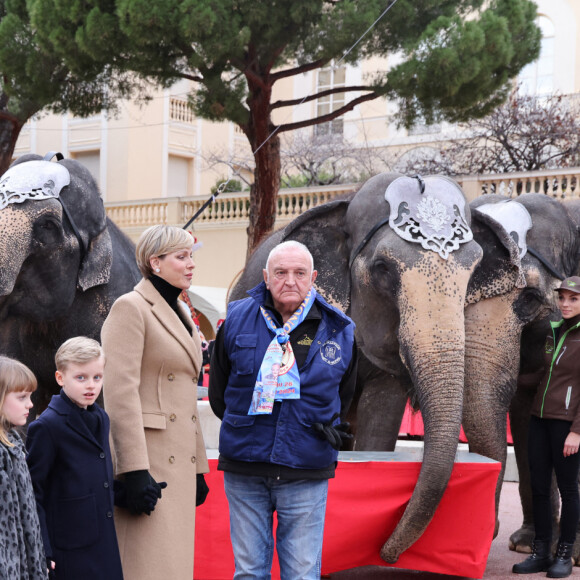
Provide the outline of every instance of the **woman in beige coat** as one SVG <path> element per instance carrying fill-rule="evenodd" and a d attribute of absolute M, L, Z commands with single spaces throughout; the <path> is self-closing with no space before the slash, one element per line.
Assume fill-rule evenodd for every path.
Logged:
<path fill-rule="evenodd" d="M 174 580 L 191 580 L 193 576 L 194 534 L 196 498 L 196 475 L 209 471 L 197 410 L 197 384 L 202 358 L 200 339 L 187 309 L 177 296 L 190 286 L 194 267 L 193 252 L 194 241 L 190 234 L 177 227 L 153 226 L 142 234 L 136 249 L 137 262 L 144 278 L 133 291 L 119 298 L 114 304 L 102 328 L 102 341 L 106 357 L 104 388 L 105 407 L 110 417 L 113 460 L 117 478 L 125 481 L 128 509 L 118 508 L 115 514 L 118 539 L 125 580 L 156 580 L 162 578 Z M 153 510 L 150 502 L 152 490 L 160 497 Z M 168 483 L 161 493 L 162 482 Z"/>

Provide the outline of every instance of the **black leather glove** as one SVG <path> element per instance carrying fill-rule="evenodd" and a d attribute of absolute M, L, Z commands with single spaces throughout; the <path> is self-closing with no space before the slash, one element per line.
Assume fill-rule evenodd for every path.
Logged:
<path fill-rule="evenodd" d="M 206 482 L 203 474 L 196 474 L 196 507 L 201 505 L 204 503 L 209 492 L 209 488 Z"/>
<path fill-rule="evenodd" d="M 144 513 L 148 515 L 153 511 L 157 502 L 162 496 L 161 490 L 167 487 L 167 483 L 163 482 L 157 483 L 151 476 L 147 470 L 139 470 L 125 473 L 126 508 L 134 515 L 139 515 Z"/>
<path fill-rule="evenodd" d="M 329 421 L 324 423 L 313 423 L 312 425 L 313 429 L 329 442 L 334 449 L 340 450 L 343 444 L 354 437 L 350 432 L 349 434 L 350 426 L 349 422 L 342 422 L 337 425 L 333 426 L 333 422 L 340 416 L 336 412 Z"/>

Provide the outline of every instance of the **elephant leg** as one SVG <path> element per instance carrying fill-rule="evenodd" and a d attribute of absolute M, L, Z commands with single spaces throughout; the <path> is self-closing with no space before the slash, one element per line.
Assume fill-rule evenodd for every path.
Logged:
<path fill-rule="evenodd" d="M 523 515 L 523 525 L 511 535 L 509 541 L 509 550 L 525 553 L 530 553 L 533 539 L 535 535 L 532 505 L 532 498 L 528 458 L 528 433 L 531 408 L 535 391 L 518 387 L 509 409 L 510 424 L 514 446 L 514 451 L 519 477 L 519 492 Z M 552 489 L 553 536 L 556 542 L 559 535 L 558 523 L 559 505 L 559 497 L 556 484 L 553 478 Z M 580 553 L 580 545 L 577 552 Z"/>
<path fill-rule="evenodd" d="M 408 385 L 397 378 L 377 368 L 365 358 L 361 357 L 359 364 L 358 379 L 360 383 L 360 394 L 356 411 L 356 431 L 354 443 L 354 451 L 394 451 L 407 399 Z"/>

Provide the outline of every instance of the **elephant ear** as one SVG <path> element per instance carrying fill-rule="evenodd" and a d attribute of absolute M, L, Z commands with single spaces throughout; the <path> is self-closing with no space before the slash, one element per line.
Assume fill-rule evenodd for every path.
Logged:
<path fill-rule="evenodd" d="M 351 199 L 342 199 L 329 202 L 311 209 L 298 217 L 285 227 L 280 242 L 291 240 L 299 241 L 308 247 L 314 259 L 314 266 L 318 273 L 315 286 L 329 304 L 335 306 L 344 312 L 348 312 L 350 305 L 350 299 L 351 281 L 349 267 L 349 259 L 350 251 L 345 225 L 345 217 Z"/>
<path fill-rule="evenodd" d="M 110 235 L 108 229 L 105 228 L 95 237 L 89 240 L 87 251 L 84 257 L 79 270 L 78 283 L 79 287 L 84 291 L 95 286 L 106 284 L 109 282 L 112 263 L 112 244 Z"/>
<path fill-rule="evenodd" d="M 480 300 L 503 294 L 515 288 L 522 288 L 526 286 L 526 281 L 521 259 L 526 254 L 526 235 L 532 224 L 531 216 L 525 207 L 516 201 L 503 200 L 498 203 L 490 203 L 472 207 L 472 227 L 476 241 L 482 245 L 484 252 L 483 260 L 478 266 L 473 275 L 469 285 L 466 299 L 467 303 L 474 303 Z"/>
<path fill-rule="evenodd" d="M 78 274 L 77 282 L 80 289 L 84 291 L 96 286 L 109 283 L 113 256 L 111 237 L 108 230 L 106 213 L 101 195 L 97 184 L 94 178 L 87 168 L 77 161 L 70 159 L 65 159 L 58 162 L 67 168 L 70 174 L 70 183 L 68 187 L 64 188 L 61 195 L 62 203 L 66 205 L 70 217 L 74 220 L 77 231 L 81 238 L 84 251 Z"/>

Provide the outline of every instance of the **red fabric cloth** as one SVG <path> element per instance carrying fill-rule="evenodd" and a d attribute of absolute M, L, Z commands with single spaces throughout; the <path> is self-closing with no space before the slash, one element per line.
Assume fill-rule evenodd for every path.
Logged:
<path fill-rule="evenodd" d="M 380 559 L 379 550 L 401 516 L 415 485 L 421 466 L 419 462 L 392 461 L 349 462 L 340 460 L 335 479 L 330 479 L 322 561 L 322 573 L 326 574 L 359 566 L 372 565 L 390 566 Z M 455 463 L 448 487 L 432 521 L 420 539 L 404 553 L 394 567 L 477 578 L 483 577 L 495 525 L 495 490 L 500 464 L 496 462 Z M 195 570 L 194 579 L 199 580 L 212 580 L 231 579 L 234 571 L 233 554 L 229 537 L 229 521 L 227 502 L 223 488 L 223 473 L 216 471 L 217 460 L 210 460 L 211 473 L 205 476 L 210 489 L 207 501 L 196 510 Z M 275 556 L 272 578 L 279 579 L 279 567 Z"/>
<path fill-rule="evenodd" d="M 407 403 L 399 432 L 399 436 L 424 436 L 424 429 L 422 417 L 420 411 L 414 412 L 409 403 Z M 513 444 L 513 440 L 508 415 L 507 420 L 507 444 Z M 467 440 L 463 429 L 461 426 L 459 441 L 465 443 Z"/>

